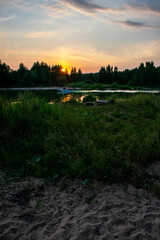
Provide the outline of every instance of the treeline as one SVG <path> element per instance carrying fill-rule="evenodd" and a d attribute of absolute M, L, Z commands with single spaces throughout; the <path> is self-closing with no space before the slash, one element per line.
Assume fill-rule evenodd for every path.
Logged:
<path fill-rule="evenodd" d="M 77 73 L 76 68 L 72 68 L 70 74 L 68 74 L 68 70 L 67 69 L 63 69 L 61 65 L 55 65 L 51 67 L 46 64 L 47 63 L 41 62 L 42 63 L 36 62 L 34 63 L 30 70 L 22 63 L 20 63 L 19 68 L 17 71 L 11 69 L 7 64 L 0 61 L 0 87 L 26 87 L 47 86 L 63 86 L 69 83 L 74 82 L 82 81 L 82 72 L 80 68 Z"/>
<path fill-rule="evenodd" d="M 100 71 L 97 73 L 82 74 L 81 68 L 77 72 L 76 68 L 72 68 L 70 75 L 67 69 L 63 69 L 61 65 L 48 66 L 46 63 L 42 62 L 41 63 L 37 62 L 34 63 L 30 70 L 22 63 L 19 65 L 19 69 L 15 71 L 10 68 L 7 64 L 0 61 L 0 87 L 25 87 L 48 86 L 63 86 L 69 83 L 74 83 L 83 81 L 88 84 L 100 83 L 105 84 L 110 84 L 115 87 L 119 85 L 140 86 L 153 87 L 160 86 L 160 67 L 155 67 L 154 62 L 141 63 L 139 67 L 131 70 L 127 69 L 123 71 L 119 71 L 117 66 L 115 67 L 108 65 L 105 67 L 101 67 Z"/>
<path fill-rule="evenodd" d="M 86 83 L 96 83 L 96 82 L 104 84 L 112 84 L 112 86 L 124 85 L 133 86 L 140 86 L 153 87 L 160 86 L 160 67 L 155 67 L 154 62 L 146 62 L 144 66 L 144 63 L 141 63 L 139 67 L 131 70 L 127 69 L 123 71 L 119 71 L 117 66 L 113 68 L 113 67 L 109 65 L 105 67 L 101 67 L 100 71 L 99 72 L 94 74 L 92 73 L 88 74 L 84 74 L 84 79 Z"/>

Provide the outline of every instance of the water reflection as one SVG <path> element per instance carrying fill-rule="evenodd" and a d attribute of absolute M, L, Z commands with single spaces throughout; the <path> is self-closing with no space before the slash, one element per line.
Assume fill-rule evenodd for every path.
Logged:
<path fill-rule="evenodd" d="M 62 96 L 59 100 L 59 102 L 65 103 L 68 102 L 73 102 L 78 101 L 76 102 L 82 103 L 84 98 L 90 94 L 91 94 L 90 92 L 76 92 L 78 93 L 73 92 L 75 93 L 66 94 L 62 95 Z M 128 98 L 130 95 L 131 94 L 126 94 L 122 92 L 120 93 L 114 93 L 98 92 L 92 92 L 92 96 L 93 95 L 96 99 L 97 100 L 106 100 L 115 99 L 120 97 L 124 98 Z"/>
<path fill-rule="evenodd" d="M 88 94 L 83 95 L 81 94 L 75 94 L 69 93 L 71 94 L 63 95 L 63 97 L 61 101 L 62 102 L 71 102 L 75 101 L 79 102 L 83 102 L 84 97 Z"/>
<path fill-rule="evenodd" d="M 67 94 L 69 95 L 64 96 L 62 100 L 60 101 L 62 102 L 66 102 L 71 101 L 72 97 L 73 98 L 71 94 Z"/>
<path fill-rule="evenodd" d="M 93 91 L 88 90 L 80 91 L 77 90 L 71 93 L 59 94 L 57 94 L 57 90 L 47 90 L 43 91 L 39 90 L 40 91 L 30 91 L 31 95 L 29 96 L 33 97 L 36 96 L 42 99 L 43 99 L 50 104 L 54 104 L 56 102 L 64 102 L 62 103 L 69 102 L 75 102 L 75 101 L 79 102 L 83 102 L 84 97 L 89 95 L 87 94 L 92 94 L 98 100 L 106 100 L 121 98 L 129 98 L 134 93 L 135 95 L 153 93 L 151 94 L 156 94 L 160 95 L 160 92 L 155 90 L 151 91 L 125 91 L 117 90 L 111 91 L 91 90 Z M 13 102 L 13 104 L 19 103 L 21 100 L 21 96 L 23 96 L 24 91 L 0 91 L 0 97 L 9 100 Z"/>
<path fill-rule="evenodd" d="M 151 94 L 155 93 L 153 94 L 157 93 L 160 93 L 160 90 L 118 90 L 112 89 L 114 90 L 110 89 L 107 89 L 109 90 L 76 90 L 73 92 L 78 93 L 153 93 Z"/>

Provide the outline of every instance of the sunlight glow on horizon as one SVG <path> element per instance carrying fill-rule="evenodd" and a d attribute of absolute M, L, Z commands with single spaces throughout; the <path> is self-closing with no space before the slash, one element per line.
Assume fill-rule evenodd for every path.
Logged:
<path fill-rule="evenodd" d="M 61 65 L 70 72 L 72 68 L 81 69 L 83 73 L 98 72 L 102 66 L 117 66 L 119 70 L 132 69 L 139 66 L 140 62 L 153 61 L 157 67 L 160 65 L 160 26 L 159 22 L 160 12 L 160 3 L 155 0 L 142 0 L 140 5 L 136 0 L 124 0 L 120 5 L 119 0 L 113 2 L 106 0 L 95 0 L 93 5 L 89 0 L 76 0 L 72 1 L 56 0 L 51 5 L 49 0 L 36 0 L 35 2 L 28 0 L 11 0 L 5 0 L 0 3 L 0 37 L 0 59 L 15 70 L 19 68 L 19 64 L 23 63 L 29 70 L 35 61 L 44 62 L 51 66 L 54 65 Z"/>

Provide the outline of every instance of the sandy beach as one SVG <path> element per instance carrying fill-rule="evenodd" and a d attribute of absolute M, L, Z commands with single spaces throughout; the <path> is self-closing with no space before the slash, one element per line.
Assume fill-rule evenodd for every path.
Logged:
<path fill-rule="evenodd" d="M 28 180 L 17 182 L 11 180 L 9 183 L 1 183 L 0 206 L 0 240 L 55 240 L 108 240 L 117 239 L 130 240 L 134 239 L 147 240 L 149 239 L 160 240 L 160 201 L 150 193 L 142 189 L 137 189 L 131 185 L 119 184 L 108 185 L 97 182 L 88 184 L 77 180 L 71 180 L 63 179 L 57 182 L 51 182 L 47 183 L 42 179 L 28 179 Z"/>

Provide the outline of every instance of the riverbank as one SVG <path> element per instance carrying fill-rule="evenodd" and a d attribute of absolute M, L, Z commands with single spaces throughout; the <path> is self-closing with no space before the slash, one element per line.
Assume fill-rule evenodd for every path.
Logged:
<path fill-rule="evenodd" d="M 0 88 L 0 91 L 33 91 L 48 90 L 65 90 L 63 89 L 69 90 L 73 90 L 73 88 L 65 87 L 18 87 L 16 88 Z"/>
<path fill-rule="evenodd" d="M 88 182 L 64 178 L 58 181 L 53 179 L 49 182 L 43 179 L 29 178 L 18 181 L 12 178 L 8 178 L 3 175 L 1 178 L 0 211 L 0 239 L 17 240 L 15 239 L 28 240 L 77 240 L 81 239 L 88 240 L 116 239 L 123 240 L 135 240 L 139 239 L 148 240 L 150 239 L 159 240 L 160 232 L 160 201 L 150 193 L 142 189 L 138 189 L 129 184 L 117 184 L 109 185 L 96 181 Z M 152 168 L 149 169 L 153 172 Z"/>
<path fill-rule="evenodd" d="M 154 86 L 150 87 L 138 86 L 122 85 L 114 83 L 112 84 L 93 83 L 79 82 L 74 82 L 76 83 L 71 83 L 67 84 L 67 87 L 76 88 L 84 89 L 97 90 L 95 89 L 103 90 L 107 89 L 110 90 L 108 89 L 115 90 L 148 90 L 146 91 L 153 90 L 160 90 L 160 86 Z"/>
<path fill-rule="evenodd" d="M 49 91 L 53 90 L 54 91 L 56 90 L 63 94 L 66 94 L 71 92 L 69 91 L 76 93 L 151 93 L 153 94 L 158 93 L 159 95 L 160 91 L 159 89 L 135 88 L 125 88 L 127 89 L 119 88 L 121 89 L 115 88 L 95 88 L 87 88 L 69 87 L 34 87 L 22 88 L 18 87 L 20 88 L 0 88 L 0 91 L 37 91 Z"/>

